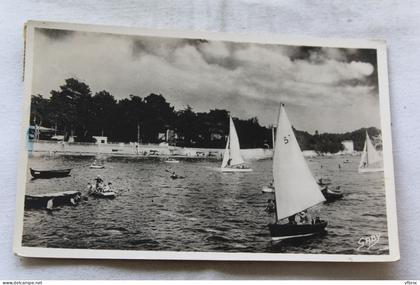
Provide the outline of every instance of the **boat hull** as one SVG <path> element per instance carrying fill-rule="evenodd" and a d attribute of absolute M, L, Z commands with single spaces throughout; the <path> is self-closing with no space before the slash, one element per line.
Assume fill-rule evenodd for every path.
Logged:
<path fill-rule="evenodd" d="M 93 169 L 103 169 L 106 167 L 103 165 L 90 165 L 90 168 Z"/>
<path fill-rule="evenodd" d="M 65 192 L 51 193 L 35 195 L 25 195 L 25 209 L 46 209 L 47 207 L 48 201 L 52 199 L 52 203 L 53 207 L 68 205 L 75 205 L 81 197 L 81 192 L 77 191 L 67 191 Z"/>
<path fill-rule="evenodd" d="M 329 189 L 325 187 L 321 191 L 325 198 L 327 202 L 329 202 L 337 200 L 342 198 L 343 196 L 343 192 L 341 191 L 334 191 Z"/>
<path fill-rule="evenodd" d="M 274 241 L 281 240 L 297 238 L 310 236 L 318 234 L 323 233 L 328 223 L 325 221 L 319 223 L 313 224 L 269 224 L 269 228 L 272 240 Z"/>
<path fill-rule="evenodd" d="M 221 171 L 224 172 L 251 172 L 254 171 L 250 168 L 221 168 Z"/>
<path fill-rule="evenodd" d="M 363 173 L 378 172 L 382 172 L 385 170 L 382 168 L 359 168 L 358 171 L 359 173 Z"/>
<path fill-rule="evenodd" d="M 44 178 L 46 179 L 51 178 L 55 178 L 66 177 L 70 175 L 71 169 L 53 170 L 42 170 L 44 171 L 36 170 L 30 168 L 30 172 L 34 179 L 35 178 Z"/>
<path fill-rule="evenodd" d="M 331 180 L 327 178 L 323 178 L 325 179 L 319 179 L 317 182 L 318 185 L 322 187 L 327 186 L 331 184 Z"/>
<path fill-rule="evenodd" d="M 168 160 L 170 161 L 165 161 L 165 163 L 178 163 L 181 161 L 175 160 Z"/>
<path fill-rule="evenodd" d="M 90 195 L 94 197 L 99 198 L 112 199 L 116 197 L 114 196 L 116 196 L 114 192 L 110 191 L 111 192 L 92 192 Z"/>

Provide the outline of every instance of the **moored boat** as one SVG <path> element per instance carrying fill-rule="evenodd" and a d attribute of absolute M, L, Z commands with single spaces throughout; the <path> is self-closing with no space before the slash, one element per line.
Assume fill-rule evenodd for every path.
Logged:
<path fill-rule="evenodd" d="M 321 178 L 317 180 L 317 184 L 320 186 L 327 186 L 331 184 L 331 180 L 327 178 Z"/>
<path fill-rule="evenodd" d="M 91 169 L 104 169 L 105 167 L 104 163 L 102 159 L 95 159 L 93 163 L 90 166 Z"/>
<path fill-rule="evenodd" d="M 111 191 L 102 192 L 98 191 L 94 191 L 89 194 L 92 196 L 98 198 L 105 198 L 112 199 L 116 197 L 116 196 L 115 192 Z"/>
<path fill-rule="evenodd" d="M 30 172 L 34 179 L 35 178 L 57 178 L 69 176 L 72 169 L 68 169 L 52 170 L 37 170 L 30 168 Z"/>
<path fill-rule="evenodd" d="M 43 194 L 25 195 L 25 209 L 51 209 L 55 207 L 67 205 L 76 205 L 81 199 L 81 192 L 77 191 L 64 191 L 66 192 L 49 193 Z"/>
<path fill-rule="evenodd" d="M 229 127 L 229 135 L 226 146 L 221 167 L 221 172 L 251 172 L 253 171 L 244 161 L 240 152 L 240 147 L 239 140 L 233 121 L 231 117 L 229 117 L 230 122 Z"/>
<path fill-rule="evenodd" d="M 180 161 L 173 158 L 169 158 L 165 160 L 165 163 L 179 163 Z"/>
<path fill-rule="evenodd" d="M 105 165 L 97 165 L 94 164 L 90 165 L 90 168 L 93 169 L 104 169 L 105 167 Z"/>
<path fill-rule="evenodd" d="M 320 203 L 326 201 L 320 190 L 318 185 L 307 164 L 299 146 L 284 107 L 285 106 L 281 105 L 278 121 L 273 160 L 273 172 L 276 207 L 276 222 L 269 225 L 269 228 L 272 240 L 279 240 L 297 238 L 309 236 L 324 232 L 328 223 L 317 217 L 311 221 L 308 216 L 307 210 Z M 302 214 L 305 218 L 298 221 L 295 219 L 298 214 Z"/>
<path fill-rule="evenodd" d="M 263 186 L 262 188 L 262 192 L 265 193 L 274 193 L 275 191 L 273 186 Z"/>
<path fill-rule="evenodd" d="M 330 189 L 332 188 L 326 187 L 322 188 L 321 191 L 325 198 L 327 202 L 331 202 L 342 198 L 343 196 L 343 192 L 340 188 L 340 186 L 338 186 L 334 189 Z"/>

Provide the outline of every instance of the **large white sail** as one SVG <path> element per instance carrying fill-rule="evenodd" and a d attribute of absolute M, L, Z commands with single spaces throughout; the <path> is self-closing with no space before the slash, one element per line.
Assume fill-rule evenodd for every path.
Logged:
<path fill-rule="evenodd" d="M 223 168 L 227 166 L 230 156 L 229 153 L 230 153 L 229 148 L 229 138 L 228 136 L 226 146 L 223 157 L 221 168 Z"/>
<path fill-rule="evenodd" d="M 280 220 L 307 209 L 325 200 L 304 158 L 293 131 L 284 107 L 281 105 L 275 143 L 275 148 L 273 160 L 273 172 L 276 200 L 277 219 Z"/>
<path fill-rule="evenodd" d="M 238 165 L 244 163 L 244 161 L 240 153 L 240 146 L 238 136 L 232 119 L 230 116 L 230 121 L 229 136 L 226 149 L 224 155 L 223 161 L 222 163 L 222 167 Z M 228 157 L 227 159 L 225 158 Z"/>
<path fill-rule="evenodd" d="M 362 155 L 359 166 L 359 171 L 364 170 L 368 172 L 371 167 L 373 171 L 374 170 L 377 171 L 381 170 L 382 166 L 381 161 L 382 163 L 382 158 L 378 152 L 376 150 L 371 141 L 367 132 L 366 133 L 366 138 Z"/>
<path fill-rule="evenodd" d="M 359 169 L 363 168 L 367 166 L 367 143 L 365 139 L 365 141 L 363 151 L 361 157 L 361 159 L 359 165 Z"/>

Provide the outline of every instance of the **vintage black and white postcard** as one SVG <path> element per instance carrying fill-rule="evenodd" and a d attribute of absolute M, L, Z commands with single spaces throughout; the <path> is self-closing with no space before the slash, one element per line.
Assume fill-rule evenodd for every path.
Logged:
<path fill-rule="evenodd" d="M 34 257 L 157 259 L 336 261 L 393 261 L 399 259 L 387 70 L 386 45 L 384 41 L 291 38 L 271 35 L 250 36 L 229 34 L 168 31 L 44 22 L 28 22 L 25 29 L 25 50 L 24 73 L 25 98 L 20 165 L 18 179 L 16 232 L 14 250 L 18 255 Z"/>

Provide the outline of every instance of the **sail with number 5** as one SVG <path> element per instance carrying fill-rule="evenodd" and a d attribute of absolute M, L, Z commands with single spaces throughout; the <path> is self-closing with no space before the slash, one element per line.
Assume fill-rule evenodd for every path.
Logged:
<path fill-rule="evenodd" d="M 359 173 L 372 172 L 378 172 L 383 171 L 382 157 L 380 155 L 376 150 L 370 139 L 368 134 L 366 130 L 366 137 L 364 147 L 361 158 L 358 170 Z"/>
<path fill-rule="evenodd" d="M 276 206 L 276 223 L 269 225 L 271 235 L 273 240 L 307 236 L 323 231 L 327 224 L 327 222 L 319 220 L 317 222 L 297 223 L 290 218 L 294 218 L 294 215 L 306 210 L 326 200 L 320 190 L 307 164 L 300 148 L 285 110 L 283 104 L 280 109 L 274 152 L 273 163 L 273 171 Z M 282 223 L 281 221 L 289 217 L 288 223 Z"/>
<path fill-rule="evenodd" d="M 240 149 L 240 145 L 238 136 L 235 127 L 234 123 L 231 117 L 229 117 L 229 135 L 226 146 L 221 167 L 222 172 L 249 172 L 253 170 L 247 166 L 244 161 L 241 154 Z"/>

